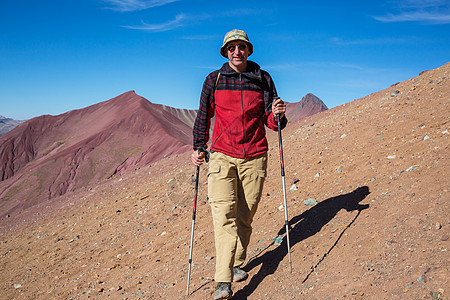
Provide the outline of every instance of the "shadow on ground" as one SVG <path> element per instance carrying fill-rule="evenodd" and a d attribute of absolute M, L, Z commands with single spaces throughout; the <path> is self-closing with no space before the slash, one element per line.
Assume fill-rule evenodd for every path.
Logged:
<path fill-rule="evenodd" d="M 302 281 L 304 283 L 312 273 L 333 249 L 338 243 L 344 233 L 356 220 L 359 216 L 362 210 L 366 209 L 370 206 L 358 204 L 370 194 L 368 186 L 364 186 L 356 189 L 350 193 L 330 198 L 319 203 L 310 209 L 297 216 L 293 217 L 289 222 L 290 242 L 291 249 L 298 243 L 316 234 L 329 222 L 334 218 L 342 208 L 349 212 L 354 211 L 358 211 L 357 215 L 346 227 L 341 233 L 333 245 L 322 257 Z M 274 249 L 266 252 L 260 256 L 256 256 L 252 258 L 243 269 L 248 272 L 259 265 L 261 266 L 257 274 L 254 275 L 246 286 L 237 292 L 232 299 L 245 299 L 253 293 L 264 279 L 269 275 L 274 274 L 281 262 L 288 253 L 286 235 L 281 244 Z M 277 234 L 281 235 L 285 234 L 285 226 Z M 274 244 L 272 242 L 267 248 Z"/>

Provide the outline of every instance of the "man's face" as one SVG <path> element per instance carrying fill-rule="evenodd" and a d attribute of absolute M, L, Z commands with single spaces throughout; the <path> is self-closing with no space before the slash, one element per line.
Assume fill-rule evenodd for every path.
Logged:
<path fill-rule="evenodd" d="M 247 45 L 244 41 L 236 40 L 237 41 L 232 41 L 228 43 L 227 48 L 227 52 L 230 65 L 233 69 L 235 68 L 242 72 L 245 71 L 247 60 L 249 54 L 249 50 Z"/>

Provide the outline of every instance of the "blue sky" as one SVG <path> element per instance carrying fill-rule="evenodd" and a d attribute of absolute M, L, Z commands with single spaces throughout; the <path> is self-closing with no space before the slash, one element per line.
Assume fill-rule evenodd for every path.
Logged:
<path fill-rule="evenodd" d="M 315 1 L 265 1 L 147 0 L 2 0 L 0 6 L 0 115 L 16 119 L 26 119 L 45 114 L 55 115 L 110 99 L 126 91 L 133 90 L 150 101 L 180 108 L 197 109 L 202 83 L 207 74 L 227 62 L 219 53 L 225 32 L 235 28 L 246 30 L 255 48 L 251 58 L 272 74 L 279 94 L 285 101 L 296 102 L 309 92 L 322 99 L 329 108 L 334 107 L 388 87 L 392 84 L 417 76 L 421 71 L 436 68 L 449 61 L 450 45 L 450 0 Z"/>

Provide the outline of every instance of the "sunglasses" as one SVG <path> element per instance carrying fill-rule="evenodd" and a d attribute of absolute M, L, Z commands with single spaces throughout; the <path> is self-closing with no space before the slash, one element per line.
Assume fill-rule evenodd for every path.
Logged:
<path fill-rule="evenodd" d="M 241 51 L 246 50 L 247 46 L 246 44 L 240 44 L 238 45 L 231 45 L 227 46 L 227 50 L 230 52 L 234 52 L 236 48 L 237 46 L 240 52 Z"/>

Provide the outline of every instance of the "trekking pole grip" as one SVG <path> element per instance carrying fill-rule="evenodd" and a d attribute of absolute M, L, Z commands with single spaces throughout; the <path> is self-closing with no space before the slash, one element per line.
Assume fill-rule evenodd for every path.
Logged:
<path fill-rule="evenodd" d="M 278 131 L 279 149 L 280 153 L 281 171 L 281 175 L 284 176 L 285 176 L 284 163 L 283 151 L 282 142 L 281 127 L 280 114 L 277 114 L 276 117 L 277 119 Z"/>

